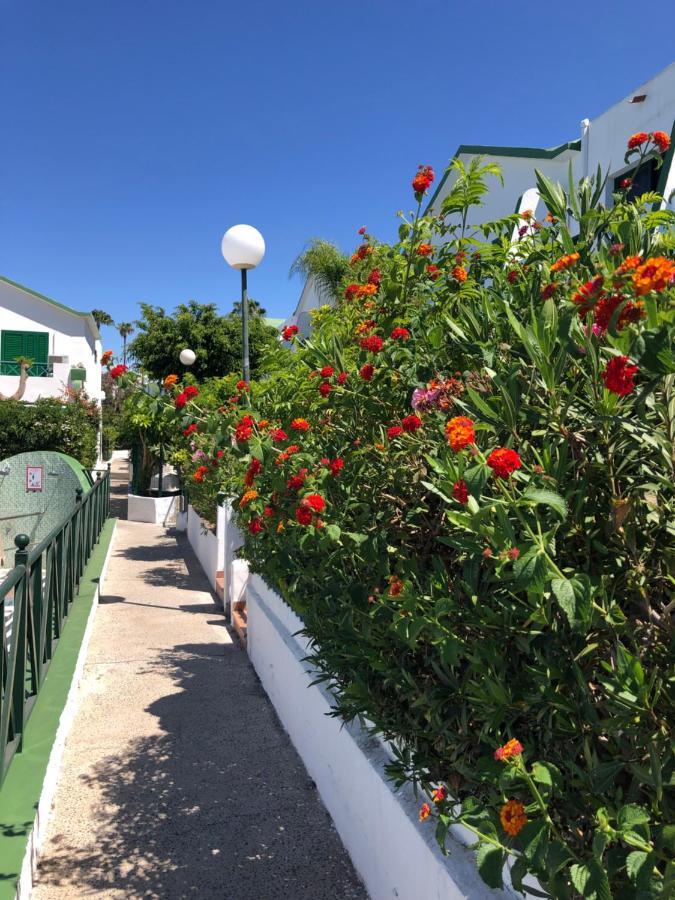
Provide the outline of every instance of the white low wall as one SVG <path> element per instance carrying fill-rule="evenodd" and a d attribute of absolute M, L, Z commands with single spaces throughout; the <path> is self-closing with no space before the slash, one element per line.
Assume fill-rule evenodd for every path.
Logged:
<path fill-rule="evenodd" d="M 151 497 L 128 494 L 128 500 L 127 517 L 129 521 L 143 522 L 168 526 L 175 521 L 177 508 L 179 503 L 180 497 L 176 495 L 165 497 Z"/>
<path fill-rule="evenodd" d="M 348 724 L 327 715 L 332 706 L 330 693 L 321 685 L 312 685 L 313 671 L 303 659 L 308 653 L 307 641 L 296 634 L 304 625 L 287 604 L 256 575 L 252 575 L 247 586 L 248 650 L 252 663 L 283 724 L 312 777 L 346 847 L 373 900 L 454 900 L 460 898 L 483 900 L 521 896 L 510 890 L 491 890 L 482 881 L 476 869 L 474 854 L 461 840 L 470 833 L 457 828 L 448 842 L 449 858 L 442 855 L 435 840 L 433 824 L 417 821 L 421 801 L 407 784 L 396 793 L 383 768 L 392 759 L 383 742 L 371 737 L 355 723 Z"/>
<path fill-rule="evenodd" d="M 188 540 L 194 551 L 214 591 L 216 587 L 216 573 L 223 570 L 224 560 L 224 538 L 221 527 L 220 534 L 214 534 L 207 526 L 193 507 L 189 504 L 187 519 L 187 532 Z M 219 519 L 221 513 L 219 508 Z"/>

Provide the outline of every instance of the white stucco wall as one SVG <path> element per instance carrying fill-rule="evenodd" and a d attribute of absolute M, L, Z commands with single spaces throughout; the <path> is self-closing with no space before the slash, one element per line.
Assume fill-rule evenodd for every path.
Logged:
<path fill-rule="evenodd" d="M 62 395 L 68 383 L 71 368 L 82 365 L 86 370 L 85 390 L 89 398 L 98 401 L 102 400 L 101 383 L 101 342 L 93 334 L 87 319 L 62 309 L 0 279 L 0 330 L 40 331 L 49 333 L 49 355 L 67 357 L 67 362 L 53 364 L 53 377 L 29 377 L 23 401 L 32 402 L 40 397 L 57 397 Z M 0 393 L 11 395 L 16 391 L 20 377 L 0 375 Z"/>
<path fill-rule="evenodd" d="M 661 130 L 670 135 L 675 121 L 675 62 L 653 78 L 635 88 L 624 98 L 595 118 L 581 121 L 579 133 L 569 135 L 569 141 L 581 140 L 580 150 L 567 149 L 552 159 L 485 152 L 486 160 L 497 162 L 502 170 L 504 186 L 494 179 L 483 208 L 473 212 L 473 221 L 486 221 L 499 218 L 514 213 L 518 199 L 536 184 L 535 169 L 566 186 L 568 181 L 568 168 L 571 160 L 575 182 L 585 176 L 594 175 L 599 164 L 603 173 L 609 172 L 605 202 L 610 203 L 614 178 L 631 168 L 623 162 L 628 138 L 635 132 Z M 429 213 L 438 214 L 455 176 L 450 176 L 429 207 Z M 675 167 L 671 166 L 665 194 L 666 199 L 675 186 Z M 477 153 L 460 153 L 459 158 L 467 165 Z M 542 215 L 543 204 L 532 207 L 535 215 Z M 631 99 L 640 95 L 646 95 L 644 101 L 632 104 Z"/>
<path fill-rule="evenodd" d="M 216 576 L 218 572 L 223 570 L 225 552 L 224 517 L 220 507 L 218 513 L 217 533 L 213 532 L 201 518 L 195 509 L 189 504 L 188 509 L 187 532 L 188 540 L 194 551 L 214 591 L 216 587 Z"/>

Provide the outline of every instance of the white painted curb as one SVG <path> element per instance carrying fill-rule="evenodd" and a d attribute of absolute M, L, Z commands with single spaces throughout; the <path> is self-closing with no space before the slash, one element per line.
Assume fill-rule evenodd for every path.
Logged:
<path fill-rule="evenodd" d="M 116 535 L 117 521 L 115 523 L 83 636 L 73 676 L 50 755 L 33 825 L 29 836 L 15 896 L 16 900 L 30 900 L 39 857 L 46 835 L 59 776 L 65 746 L 78 706 L 80 685 L 102 586 L 104 582 Z"/>

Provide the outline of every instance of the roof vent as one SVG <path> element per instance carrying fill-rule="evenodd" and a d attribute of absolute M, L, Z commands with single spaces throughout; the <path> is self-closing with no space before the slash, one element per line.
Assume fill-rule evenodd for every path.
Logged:
<path fill-rule="evenodd" d="M 644 102 L 647 96 L 646 94 L 642 94 L 640 95 L 636 95 L 631 98 L 628 102 L 631 103 L 640 103 Z"/>

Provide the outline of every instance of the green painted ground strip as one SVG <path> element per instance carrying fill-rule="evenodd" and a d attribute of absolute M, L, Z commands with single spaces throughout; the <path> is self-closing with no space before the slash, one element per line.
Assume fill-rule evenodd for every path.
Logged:
<path fill-rule="evenodd" d="M 33 824 L 49 758 L 62 712 L 65 705 L 77 662 L 81 644 L 116 521 L 110 518 L 104 525 L 98 544 L 94 548 L 80 584 L 80 591 L 71 608 L 67 623 L 25 731 L 23 751 L 14 757 L 0 792 L 0 900 L 13 900 L 30 832 Z"/>

